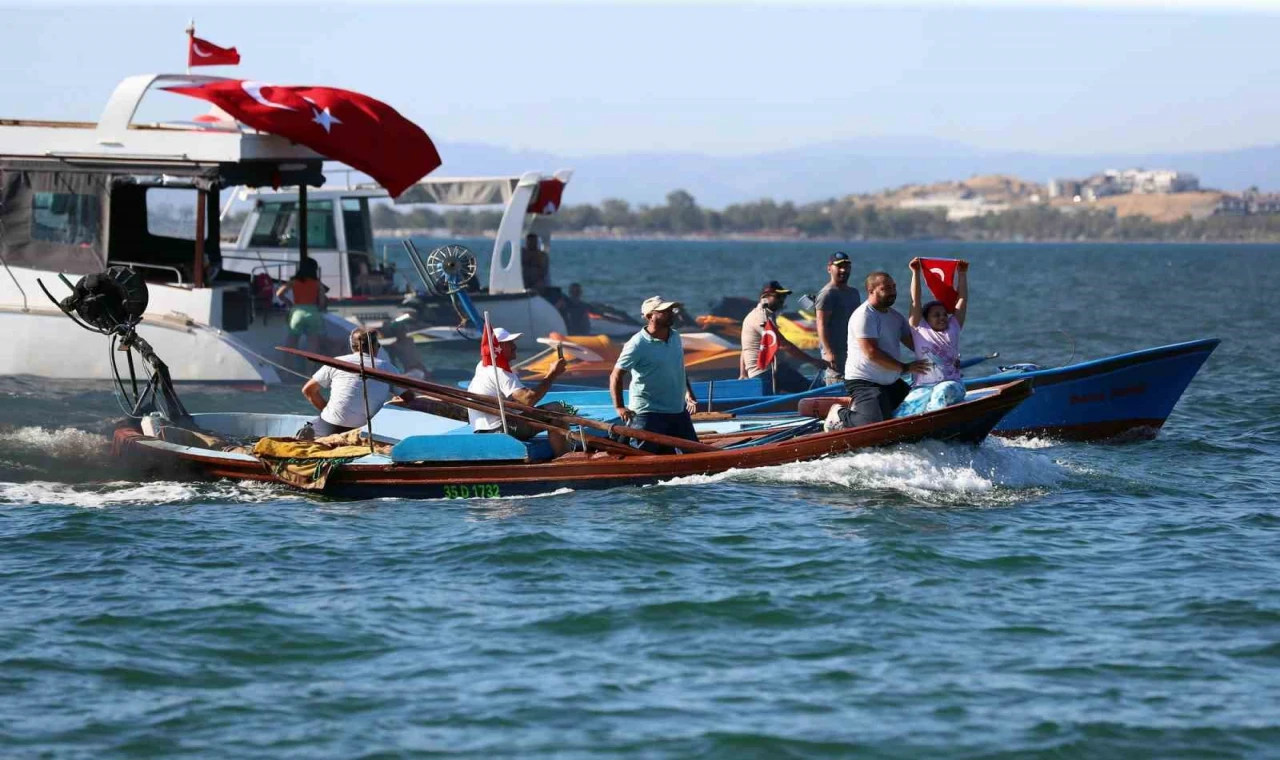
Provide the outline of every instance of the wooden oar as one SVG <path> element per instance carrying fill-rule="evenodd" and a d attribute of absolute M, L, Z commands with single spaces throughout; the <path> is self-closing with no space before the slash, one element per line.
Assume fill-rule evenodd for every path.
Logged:
<path fill-rule="evenodd" d="M 525 405 L 508 399 L 505 403 L 508 412 L 516 411 L 523 421 L 548 425 L 552 427 L 533 426 L 565 433 L 570 425 L 592 428 L 620 438 L 630 438 L 687 451 L 720 451 L 717 447 L 689 440 L 629 427 Z M 421 391 L 430 397 L 487 413 L 496 408 L 495 399 L 374 368 L 365 368 L 365 375 L 398 386 Z M 359 365 L 307 351 L 284 347 L 276 347 L 281 351 L 308 359 L 317 363 L 358 374 L 360 369 Z"/>

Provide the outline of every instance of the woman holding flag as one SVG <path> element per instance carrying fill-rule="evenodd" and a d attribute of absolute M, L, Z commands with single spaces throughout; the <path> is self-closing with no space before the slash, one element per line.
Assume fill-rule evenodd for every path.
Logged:
<path fill-rule="evenodd" d="M 924 259 L 916 257 L 909 264 L 912 272 L 911 293 L 912 301 L 908 321 L 915 338 L 916 358 L 930 361 L 930 370 L 915 376 L 914 386 L 929 385 L 949 380 L 961 382 L 960 351 L 960 333 L 966 320 L 968 292 L 967 279 L 968 262 L 964 260 L 942 259 Z M 921 282 L 923 277 L 936 299 L 923 305 Z"/>

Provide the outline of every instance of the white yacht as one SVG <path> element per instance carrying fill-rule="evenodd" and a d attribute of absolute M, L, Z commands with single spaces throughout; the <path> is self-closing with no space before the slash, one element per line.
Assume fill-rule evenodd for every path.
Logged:
<path fill-rule="evenodd" d="M 100 339 L 67 319 L 42 291 L 41 282 L 55 300 L 70 294 L 59 274 L 71 281 L 114 265 L 132 266 L 146 278 L 151 297 L 138 332 L 169 361 L 174 380 L 227 383 L 257 388 L 280 381 L 284 369 L 273 347 L 285 341 L 285 321 L 271 316 L 253 296 L 249 275 L 225 266 L 219 240 L 219 192 L 235 186 L 296 186 L 304 198 L 307 186 L 322 186 L 323 156 L 280 137 L 248 129 L 226 116 L 207 122 L 134 124 L 138 104 L 157 86 L 212 81 L 217 77 L 148 74 L 127 78 L 117 86 L 98 122 L 0 120 L 0 293 L 1 375 L 26 374 L 53 378 L 104 379 L 110 375 Z M 351 325 L 336 314 L 325 314 L 325 337 L 342 344 Z"/>
<path fill-rule="evenodd" d="M 460 328 L 464 310 L 415 254 L 411 254 L 411 272 L 398 272 L 376 255 L 369 201 L 389 198 L 386 190 L 370 183 L 307 190 L 309 256 L 320 266 L 321 278 L 328 290 L 329 309 L 361 324 L 380 328 L 404 312 L 405 295 L 413 295 L 416 341 L 478 340 L 474 319 Z M 486 288 L 473 283 L 467 294 L 477 313 L 489 312 L 492 323 L 522 334 L 522 347 L 534 348 L 537 337 L 566 332 L 565 320 L 554 304 L 560 288 L 526 281 L 531 271 L 526 256 L 536 254 L 550 262 L 553 215 L 573 171 L 561 169 L 550 176 L 535 172 L 503 177 L 422 179 L 393 200 L 397 205 L 422 204 L 451 207 L 502 206 L 503 214 L 489 251 Z M 232 250 L 222 252 L 224 268 L 250 276 L 264 272 L 277 281 L 287 279 L 297 267 L 299 194 L 291 189 L 245 188 L 237 199 L 250 205 Z M 590 325 L 595 333 L 631 335 L 640 323 L 598 306 Z M 525 244 L 529 235 L 537 236 L 538 251 L 530 250 Z"/>

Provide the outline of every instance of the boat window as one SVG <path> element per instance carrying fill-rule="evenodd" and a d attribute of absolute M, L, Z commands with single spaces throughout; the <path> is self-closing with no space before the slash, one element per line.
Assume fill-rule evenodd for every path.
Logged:
<path fill-rule="evenodd" d="M 298 210 L 296 201 L 263 201 L 260 214 L 249 243 L 250 248 L 297 248 L 299 244 L 297 225 Z M 315 249 L 333 249 L 337 248 L 334 226 L 332 201 L 309 201 L 307 207 L 307 219 L 308 247 Z"/>
<path fill-rule="evenodd" d="M 101 205 L 97 196 L 86 194 L 35 192 L 32 197 L 32 215 L 31 238 L 52 242 L 91 245 L 98 239 L 101 215 Z"/>
<path fill-rule="evenodd" d="M 345 235 L 348 250 L 372 252 L 372 241 L 369 232 L 369 217 L 367 199 L 363 198 L 347 198 L 341 200 L 341 205 Z"/>
<path fill-rule="evenodd" d="M 196 240 L 195 229 L 196 205 L 198 201 L 198 193 L 195 189 L 151 188 L 146 191 L 147 223 L 147 230 L 151 235 L 192 241 Z M 206 215 L 204 232 L 207 240 L 209 219 Z"/>

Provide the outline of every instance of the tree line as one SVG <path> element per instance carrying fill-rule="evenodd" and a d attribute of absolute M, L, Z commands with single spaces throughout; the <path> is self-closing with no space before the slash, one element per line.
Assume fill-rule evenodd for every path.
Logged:
<path fill-rule="evenodd" d="M 564 205 L 554 217 L 557 231 L 626 235 L 707 235 L 759 234 L 822 239 L 946 239 L 1007 241 L 1030 240 L 1153 241 L 1280 241 L 1280 215 L 1214 216 L 1197 221 L 1188 217 L 1172 222 L 1159 222 L 1144 216 L 1117 217 L 1111 210 L 1074 207 L 1063 209 L 1040 205 L 1023 207 L 961 220 L 948 220 L 943 209 L 902 209 L 879 206 L 848 198 L 802 204 L 768 199 L 730 205 L 721 210 L 700 207 L 689 192 L 677 189 L 667 195 L 665 205 L 633 205 L 621 199 L 607 199 L 598 204 Z M 372 208 L 375 229 L 442 229 L 458 235 L 478 235 L 497 228 L 503 212 L 496 209 L 439 211 L 424 206 L 403 210 L 382 203 Z"/>

